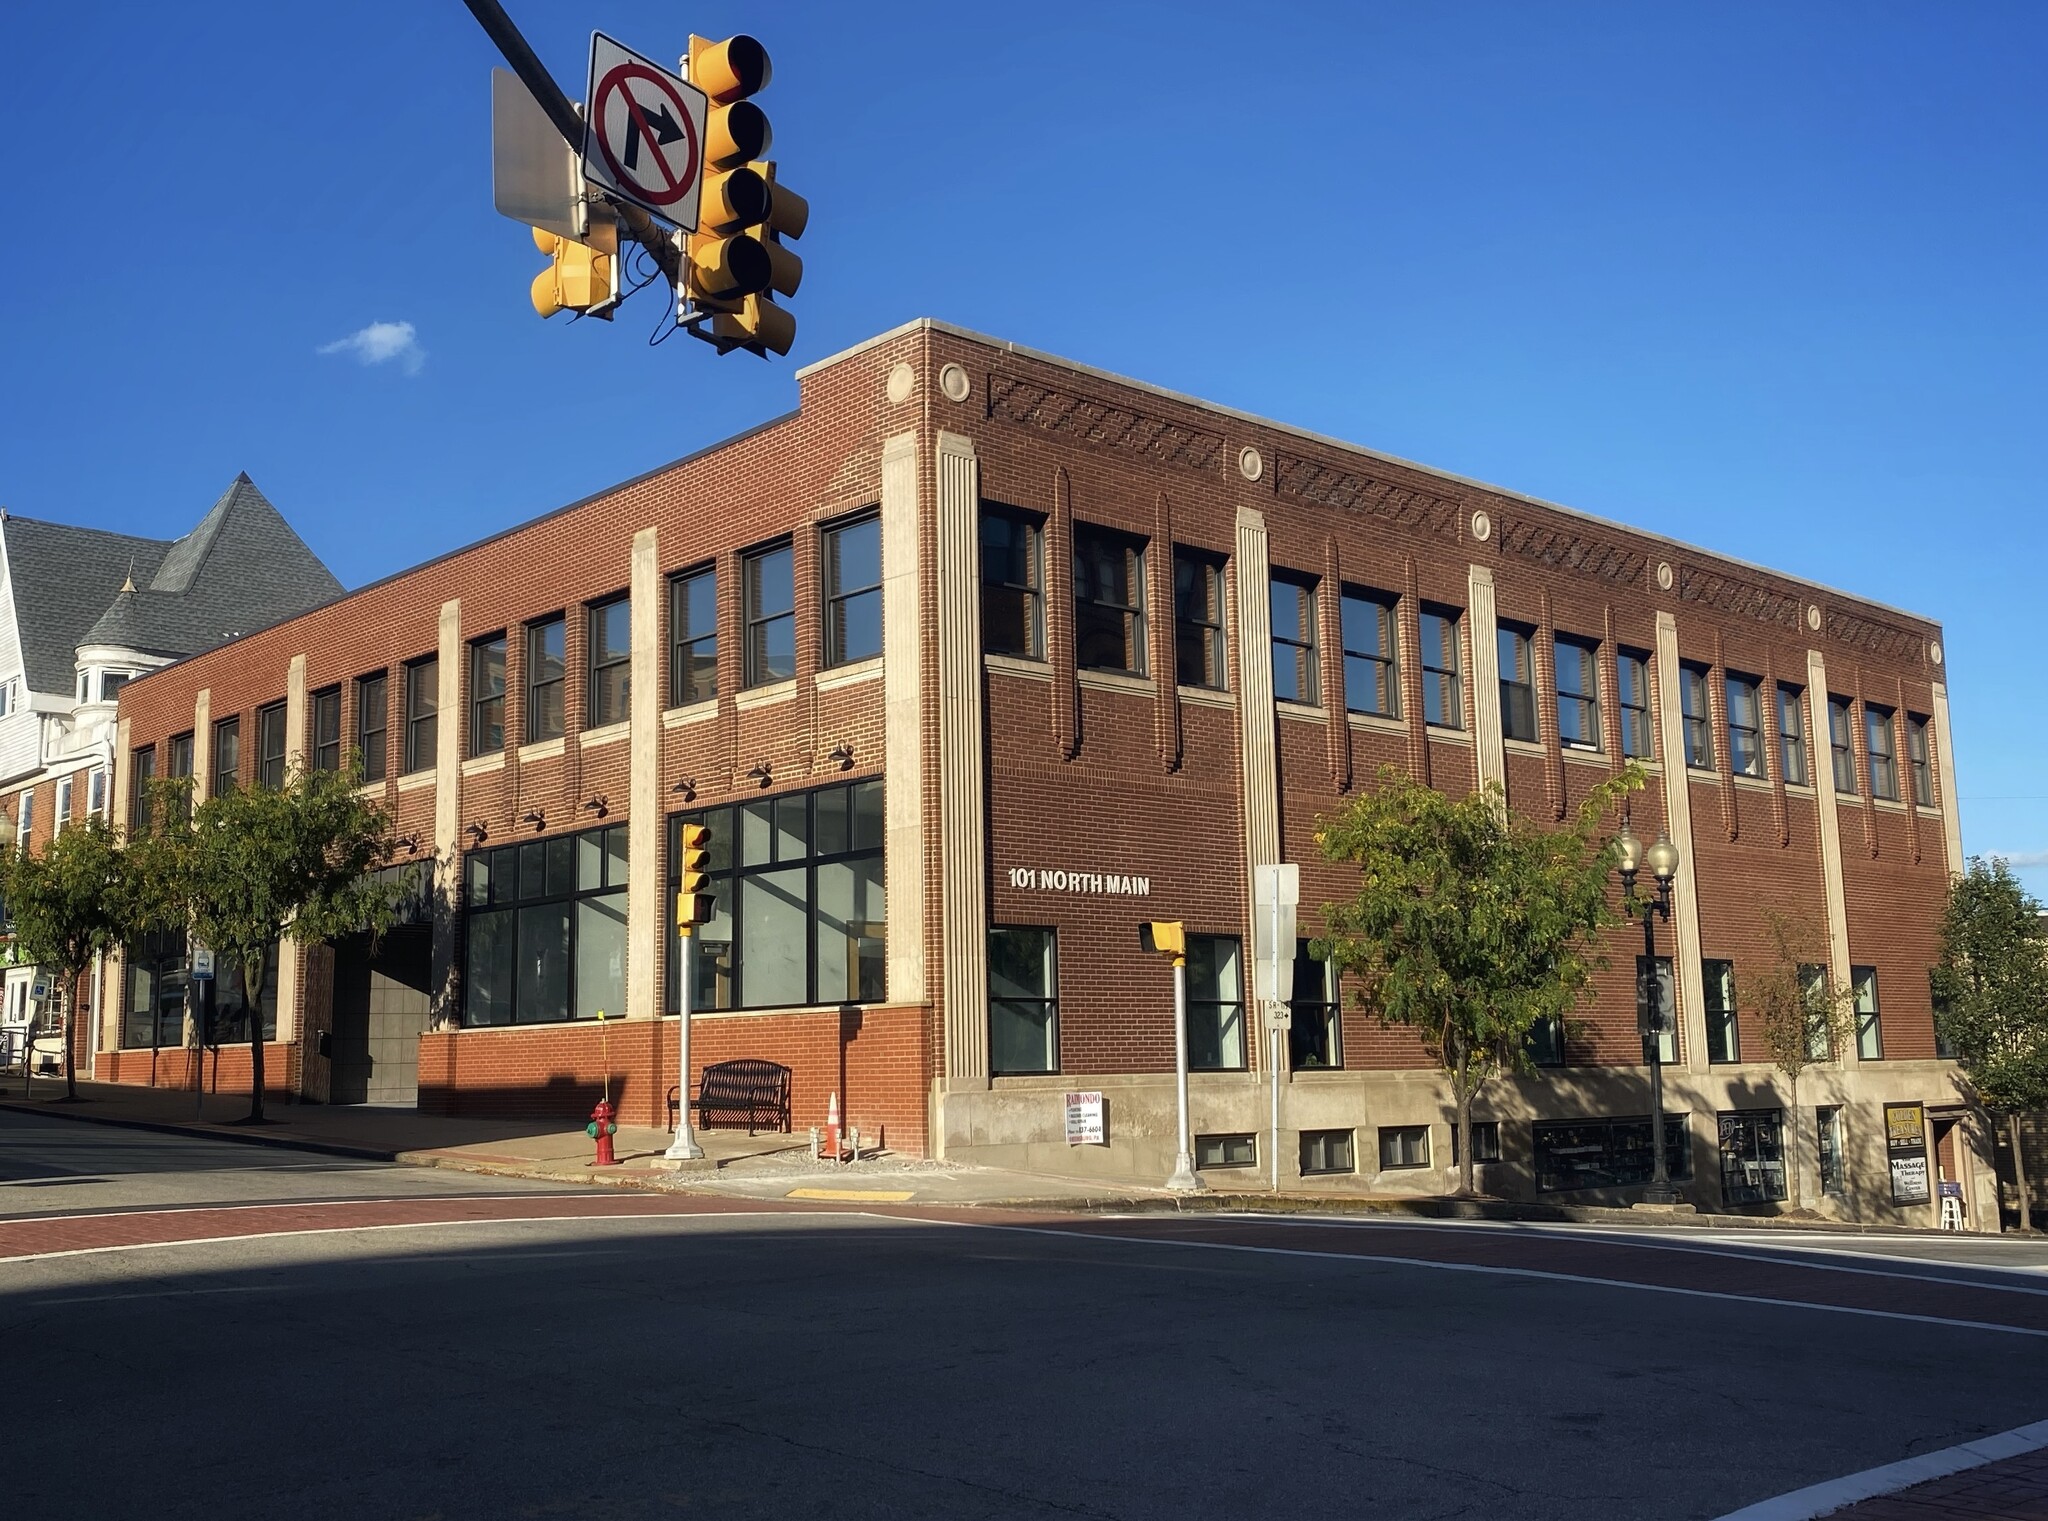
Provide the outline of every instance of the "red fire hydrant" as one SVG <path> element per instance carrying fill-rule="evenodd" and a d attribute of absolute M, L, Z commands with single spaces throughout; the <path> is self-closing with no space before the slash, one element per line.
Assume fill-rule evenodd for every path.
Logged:
<path fill-rule="evenodd" d="M 591 1120 L 586 1126 L 586 1134 L 592 1137 L 596 1144 L 596 1154 L 592 1165 L 601 1167 L 619 1165 L 614 1152 L 613 1136 L 618 1128 L 612 1117 L 615 1112 L 608 1100 L 601 1100 L 593 1111 Z"/>

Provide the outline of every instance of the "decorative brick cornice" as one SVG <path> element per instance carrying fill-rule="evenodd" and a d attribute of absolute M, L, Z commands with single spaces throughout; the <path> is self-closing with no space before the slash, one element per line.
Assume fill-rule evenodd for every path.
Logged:
<path fill-rule="evenodd" d="M 1502 552 L 1539 564 L 1620 585 L 1642 585 L 1649 560 L 1646 555 L 1558 525 L 1531 519 L 1510 519 L 1503 524 L 1499 540 Z"/>
<path fill-rule="evenodd" d="M 1745 616 L 1789 630 L 1801 628 L 1801 602 L 1799 598 L 1761 585 L 1681 562 L 1676 588 L 1680 600 L 1700 604 L 1728 614 Z"/>
<path fill-rule="evenodd" d="M 990 418 L 1028 425 L 1088 445 L 1141 454 L 1166 465 L 1201 473 L 1215 468 L 1224 448 L 1224 436 L 1070 391 L 1058 390 L 1015 376 L 991 372 L 987 388 L 987 411 Z"/>
<path fill-rule="evenodd" d="M 1825 616 L 1825 630 L 1830 639 L 1885 657 L 1916 660 L 1922 654 L 1923 640 L 1919 634 L 1878 620 L 1829 608 Z"/>
<path fill-rule="evenodd" d="M 1274 469 L 1275 489 L 1280 495 L 1364 514 L 1455 542 L 1458 538 L 1459 504 L 1448 498 L 1283 452 L 1277 455 Z"/>

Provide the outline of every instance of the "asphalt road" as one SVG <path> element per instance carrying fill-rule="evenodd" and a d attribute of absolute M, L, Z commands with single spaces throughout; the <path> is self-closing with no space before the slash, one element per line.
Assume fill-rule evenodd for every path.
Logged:
<path fill-rule="evenodd" d="M 732 1200 L 549 1194 L 400 1168 L 292 1172 L 312 1158 L 69 1124 L 55 1137 L 1 1118 L 0 1248 L 0 1346 L 7 1347 L 11 1514 L 36 1517 L 1081 1517 L 1706 1518 L 1771 1494 L 2048 1416 L 2048 1287 L 2037 1246 L 1998 1266 L 1885 1250 L 1882 1238 L 1846 1238 L 1829 1254 L 1685 1235 L 1226 1219 L 787 1209 Z M 15 1207 L 40 1165 L 114 1192 L 125 1204 L 77 1219 Z M 115 1182 L 142 1146 L 154 1167 Z M 139 1209 L 158 1188 L 180 1209 Z M 175 1231 L 206 1240 L 146 1245 Z"/>

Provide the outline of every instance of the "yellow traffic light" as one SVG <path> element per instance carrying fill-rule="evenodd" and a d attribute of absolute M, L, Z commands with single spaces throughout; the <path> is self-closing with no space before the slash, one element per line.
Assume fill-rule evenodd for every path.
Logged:
<path fill-rule="evenodd" d="M 1164 955 L 1175 965 L 1185 964 L 1186 955 L 1186 937 L 1184 921 L 1157 921 L 1141 924 L 1139 928 L 1140 945 L 1146 952 Z"/>
<path fill-rule="evenodd" d="M 803 235 L 810 211 L 804 198 L 776 182 L 776 166 L 763 158 L 773 138 L 766 114 L 749 98 L 768 84 L 773 72 L 766 52 L 757 40 L 742 34 L 716 43 L 692 35 L 689 45 L 689 80 L 709 96 L 698 230 L 688 238 L 684 275 L 690 296 L 713 318 L 705 335 L 725 353 L 740 347 L 761 356 L 787 353 L 795 341 L 795 318 L 775 304 L 771 294 L 794 295 L 802 280 L 802 261 L 782 243 Z"/>
<path fill-rule="evenodd" d="M 694 925 L 708 921 L 713 916 L 714 902 L 707 873 L 709 832 L 702 823 L 684 823 L 679 830 L 678 892 L 676 906 L 677 932 L 684 936 L 691 935 Z"/>
<path fill-rule="evenodd" d="M 551 264 L 533 279 L 530 300 L 543 319 L 566 309 L 611 320 L 611 308 L 620 297 L 617 282 L 618 263 L 615 256 L 541 228 L 532 229 L 536 248 L 550 256 Z"/>

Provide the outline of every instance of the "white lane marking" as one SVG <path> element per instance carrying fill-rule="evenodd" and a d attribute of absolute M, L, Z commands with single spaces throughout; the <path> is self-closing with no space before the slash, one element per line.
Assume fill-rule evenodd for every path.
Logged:
<path fill-rule="evenodd" d="M 857 1211 L 819 1211 L 802 1212 L 732 1211 L 686 1213 L 647 1212 L 598 1215 L 527 1216 L 325 1226 L 200 1238 L 115 1244 L 0 1257 L 0 1269 L 16 1264 L 65 1258 L 136 1251 L 366 1232 L 573 1222 L 593 1223 L 688 1222 L 699 1220 L 743 1218 L 766 1221 L 794 1221 L 811 1218 L 866 1218 L 904 1224 L 923 1223 Z"/>
<path fill-rule="evenodd" d="M 1947 1448 L 1844 1476 L 1768 1499 L 1719 1517 L 1716 1521 L 1811 1521 L 1863 1500 L 1894 1493 L 1925 1482 L 2048 1447 L 2048 1421 L 2041 1421 Z"/>
<path fill-rule="evenodd" d="M 963 1228 L 1004 1231 L 1132 1245 L 1190 1248 L 1348 1262 L 1360 1262 L 1598 1286 L 1744 1304 L 1849 1315 L 2048 1339 L 2048 1330 L 1986 1322 L 1656 1284 L 1535 1269 L 1445 1262 L 1396 1255 L 1324 1251 L 1171 1238 L 1133 1237 L 1041 1227 L 990 1224 L 968 1221 L 934 1221 Z"/>
<path fill-rule="evenodd" d="M 1451 1225 L 1372 1220 L 1277 1219 L 1261 1214 L 1218 1213 L 1210 1217 L 1234 1222 L 1276 1224 L 1314 1228 L 1403 1230 L 1454 1235 L 1477 1229 L 1510 1235 L 1523 1235 L 1589 1242 L 1637 1249 L 1724 1258 L 1752 1263 L 1762 1262 L 1793 1268 L 1982 1289 L 1986 1291 L 2048 1297 L 2048 1288 L 1991 1282 L 1915 1271 L 1885 1271 L 1823 1261 L 1789 1260 L 1767 1255 L 1776 1244 L 1760 1244 L 1757 1250 L 1747 1251 L 1643 1238 L 1627 1234 L 1599 1234 L 1532 1223 L 1471 1222 Z M 1915 1267 L 1943 1267 L 1962 1272 L 1998 1273 L 2030 1270 L 1887 1256 L 1880 1254 L 1843 1252 L 1838 1255 Z M 1828 1255 L 1825 1249 L 1801 1248 L 1814 1255 Z M 1139 1219 L 1144 1216 L 1117 1217 Z"/>

